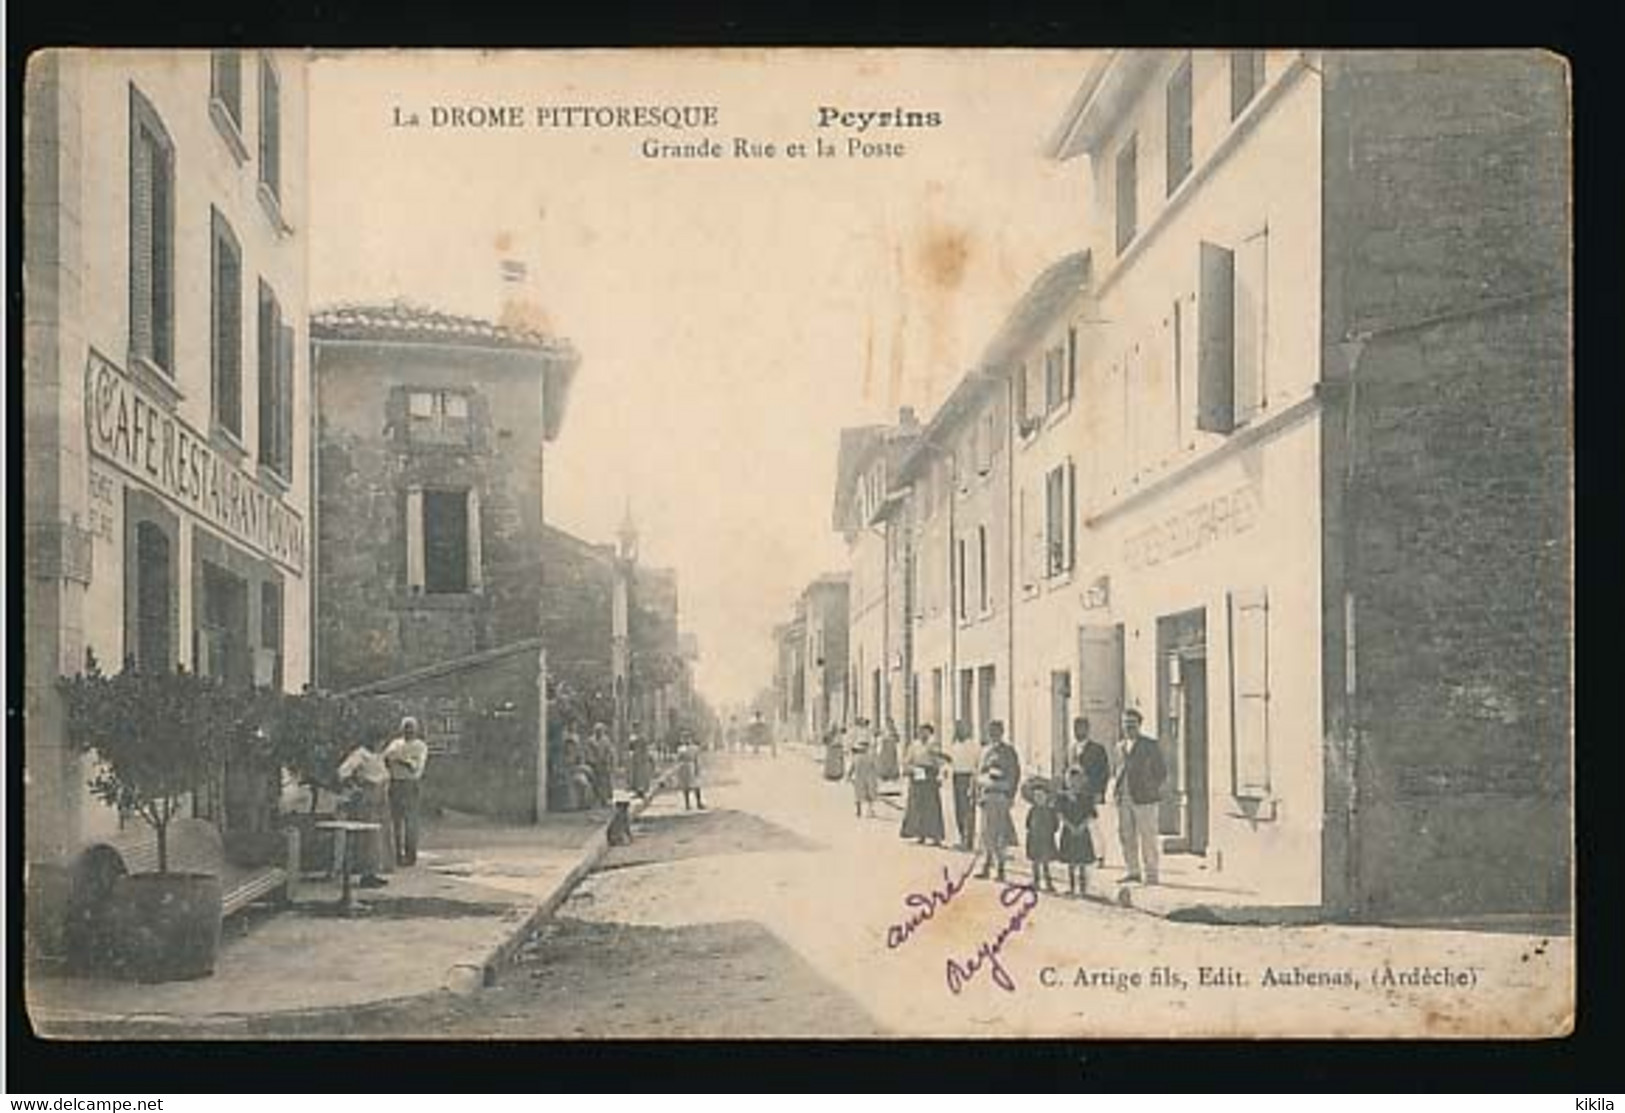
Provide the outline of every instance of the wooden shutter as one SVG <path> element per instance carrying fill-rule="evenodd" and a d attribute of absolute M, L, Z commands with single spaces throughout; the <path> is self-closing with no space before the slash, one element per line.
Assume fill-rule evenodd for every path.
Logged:
<path fill-rule="evenodd" d="M 1261 589 L 1230 592 L 1229 598 L 1230 666 L 1233 794 L 1239 797 L 1267 796 L 1270 787 L 1268 614 L 1267 594 Z"/>
<path fill-rule="evenodd" d="M 1197 428 L 1208 432 L 1229 433 L 1235 425 L 1234 254 L 1225 248 L 1204 241 L 1200 246 L 1200 264 L 1198 308 L 1198 341 Z"/>
<path fill-rule="evenodd" d="M 1238 245 L 1235 255 L 1234 292 L 1234 365 L 1235 369 L 1234 402 L 1235 425 L 1246 424 L 1264 405 L 1267 301 L 1268 234 L 1264 232 L 1249 238 Z"/>
<path fill-rule="evenodd" d="M 296 343 L 295 332 L 291 325 L 283 324 L 279 329 L 276 378 L 278 427 L 277 432 L 279 474 L 290 481 L 294 472 L 293 436 Z"/>
<path fill-rule="evenodd" d="M 154 134 L 151 140 L 153 146 L 152 161 L 151 273 L 152 293 L 151 328 L 153 362 L 171 376 L 175 373 L 173 358 L 174 294 L 174 210 L 173 155 L 166 141 Z"/>
<path fill-rule="evenodd" d="M 407 490 L 406 503 L 405 542 L 406 546 L 406 574 L 408 591 L 413 594 L 420 594 L 424 591 L 425 579 L 423 514 L 423 490 L 418 487 L 412 487 Z"/>
<path fill-rule="evenodd" d="M 1065 400 L 1070 401 L 1075 398 L 1076 394 L 1078 339 L 1078 332 L 1075 325 L 1068 328 L 1066 351 L 1066 370 L 1065 374 L 1063 396 Z"/>
<path fill-rule="evenodd" d="M 1192 80 L 1191 61 L 1188 55 L 1171 78 L 1166 89 L 1166 194 L 1171 196 L 1189 174 L 1192 166 Z"/>
<path fill-rule="evenodd" d="M 470 590 L 476 592 L 482 590 L 483 581 L 482 572 L 481 513 L 479 490 L 470 488 L 466 501 L 467 523 L 467 552 L 468 570 L 467 581 Z"/>
<path fill-rule="evenodd" d="M 214 412 L 215 419 L 238 438 L 243 435 L 241 284 L 240 254 L 228 225 L 218 211 L 213 211 L 211 223 L 211 245 L 213 281 L 211 314 L 213 330 L 212 341 Z"/>
<path fill-rule="evenodd" d="M 1054 576 L 1062 569 L 1064 549 L 1064 527 L 1062 518 L 1064 503 L 1064 473 L 1060 467 L 1051 469 L 1046 475 L 1045 562 L 1046 576 Z"/>
<path fill-rule="evenodd" d="M 1117 736 L 1124 698 L 1124 670 L 1123 627 L 1119 625 L 1084 625 L 1079 627 L 1079 681 L 1077 697 L 1077 713 L 1090 720 L 1092 735 L 1103 742 Z"/>
<path fill-rule="evenodd" d="M 1076 482 L 1076 464 L 1069 459 L 1065 466 L 1066 513 L 1066 568 L 1070 570 L 1076 566 L 1078 524 Z"/>
<path fill-rule="evenodd" d="M 152 145 L 136 113 L 134 93 L 132 89 L 132 122 L 130 130 L 130 183 L 128 266 L 131 356 L 153 359 L 152 324 L 152 262 L 153 258 L 152 239 Z"/>
<path fill-rule="evenodd" d="M 280 95 L 279 80 L 270 59 L 262 55 L 260 61 L 260 180 L 280 201 Z"/>

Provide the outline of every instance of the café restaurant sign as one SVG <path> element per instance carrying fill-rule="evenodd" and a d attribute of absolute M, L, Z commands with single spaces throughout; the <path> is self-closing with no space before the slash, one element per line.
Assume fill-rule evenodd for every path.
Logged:
<path fill-rule="evenodd" d="M 86 368 L 86 424 L 91 451 L 186 510 L 209 522 L 234 540 L 300 575 L 305 565 L 305 528 L 301 516 L 283 502 L 281 495 L 213 448 L 207 439 L 162 404 L 123 371 L 92 350 Z"/>

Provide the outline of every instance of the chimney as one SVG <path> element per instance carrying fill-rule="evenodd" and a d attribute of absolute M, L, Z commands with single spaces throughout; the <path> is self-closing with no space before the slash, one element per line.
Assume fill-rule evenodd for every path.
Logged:
<path fill-rule="evenodd" d="M 917 428 L 918 423 L 915 411 L 912 406 L 902 406 L 899 411 L 899 426 L 905 430 Z"/>

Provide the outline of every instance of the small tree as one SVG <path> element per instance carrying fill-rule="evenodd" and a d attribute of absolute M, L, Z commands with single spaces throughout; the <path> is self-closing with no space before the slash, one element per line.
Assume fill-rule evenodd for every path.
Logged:
<path fill-rule="evenodd" d="M 217 682 L 180 669 L 174 672 L 142 672 L 130 661 L 115 677 L 104 674 L 92 653 L 87 651 L 85 673 L 58 681 L 67 706 L 67 738 L 80 753 L 93 753 L 99 765 L 88 785 L 97 798 L 124 813 L 138 814 L 155 830 L 159 873 L 168 873 L 168 830 L 188 794 L 209 781 L 219 768 L 224 745 L 238 714 Z"/>
<path fill-rule="evenodd" d="M 316 811 L 319 791 L 339 792 L 337 769 L 345 756 L 365 740 L 386 736 L 396 725 L 395 710 L 382 700 L 363 697 L 342 696 L 307 688 L 302 694 L 283 697 L 269 727 L 271 752 L 311 793 L 311 813 Z"/>

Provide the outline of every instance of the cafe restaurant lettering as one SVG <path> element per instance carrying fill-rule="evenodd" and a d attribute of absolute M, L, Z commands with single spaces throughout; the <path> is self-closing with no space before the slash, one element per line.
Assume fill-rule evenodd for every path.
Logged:
<path fill-rule="evenodd" d="M 223 457 L 203 436 L 158 402 L 124 372 L 93 352 L 86 369 L 86 417 L 91 451 L 166 498 L 201 516 L 236 540 L 296 574 L 302 574 L 305 561 L 305 536 L 303 518 L 241 466 Z"/>

